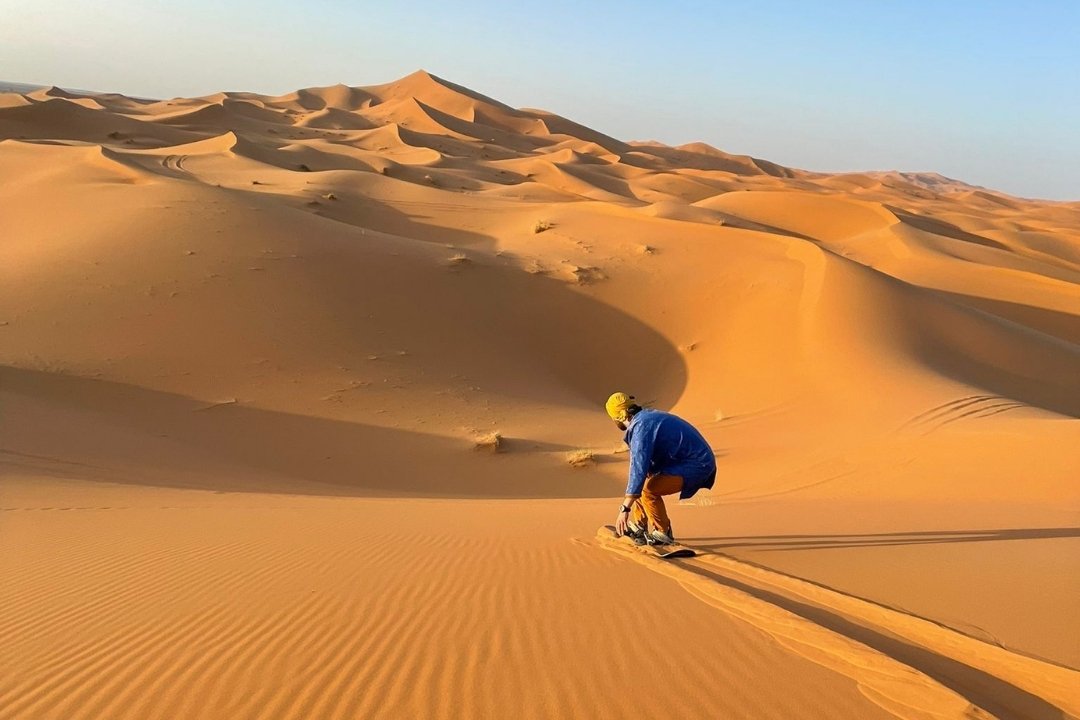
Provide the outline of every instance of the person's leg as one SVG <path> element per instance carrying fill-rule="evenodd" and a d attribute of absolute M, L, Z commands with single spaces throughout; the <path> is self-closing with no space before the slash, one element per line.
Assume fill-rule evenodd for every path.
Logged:
<path fill-rule="evenodd" d="M 642 502 L 640 498 L 637 498 L 631 505 L 630 519 L 633 524 L 647 531 L 648 527 L 648 518 Z"/>
<path fill-rule="evenodd" d="M 653 528 L 670 535 L 671 531 L 671 524 L 662 496 L 681 492 L 683 484 L 683 478 L 679 476 L 659 474 L 648 477 L 645 482 L 639 503 Z"/>

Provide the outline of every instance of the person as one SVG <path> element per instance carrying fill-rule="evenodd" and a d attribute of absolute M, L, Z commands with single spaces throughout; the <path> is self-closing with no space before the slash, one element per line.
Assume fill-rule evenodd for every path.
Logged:
<path fill-rule="evenodd" d="M 634 396 L 617 391 L 605 402 L 608 416 L 625 432 L 624 439 L 630 450 L 629 476 L 624 498 L 615 526 L 617 535 L 629 535 L 635 542 L 662 545 L 674 543 L 674 535 L 663 496 L 679 493 L 681 499 L 689 498 L 703 488 L 713 488 L 716 472 L 715 454 L 701 433 L 686 421 L 671 413 L 643 408 L 634 402 Z"/>

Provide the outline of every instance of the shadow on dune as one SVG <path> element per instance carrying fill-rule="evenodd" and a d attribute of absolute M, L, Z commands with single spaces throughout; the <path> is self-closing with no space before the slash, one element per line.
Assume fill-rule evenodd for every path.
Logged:
<path fill-rule="evenodd" d="M 911 284 L 826 250 L 830 277 L 825 280 L 816 314 L 834 324 L 830 331 L 838 334 L 841 342 L 869 342 L 867 347 L 886 343 L 937 374 L 1006 398 L 1072 418 L 1080 418 L 1080 384 L 1076 383 L 1076 370 L 1080 357 L 1080 346 L 956 301 L 939 292 Z M 879 330 L 889 326 L 889 335 L 884 338 Z M 857 298 L 861 306 L 853 307 Z"/>
<path fill-rule="evenodd" d="M 1010 251 L 1009 246 L 1001 242 L 966 231 L 952 224 L 939 219 L 920 215 L 885 204 L 884 207 L 894 214 L 903 222 L 919 230 L 933 234 L 974 244 L 1005 251 Z"/>
<path fill-rule="evenodd" d="M 770 551 L 828 549 L 901 546 L 933 544 L 1076 538 L 1080 536 L 1080 527 L 1001 529 L 993 530 L 962 530 L 836 535 L 786 535 L 711 537 L 687 538 L 696 547 L 712 550 L 731 548 L 747 548 Z"/>
<path fill-rule="evenodd" d="M 184 396 L 113 382 L 4 367 L 0 369 L 0 469 L 33 475 L 228 492 L 281 492 L 293 494 L 488 498 L 601 497 L 617 495 L 619 482 L 573 468 L 543 452 L 553 448 L 541 442 L 539 451 L 528 447 L 526 439 L 515 439 L 506 453 L 491 454 L 476 451 L 468 440 L 244 406 L 240 404 L 213 405 Z"/>
<path fill-rule="evenodd" d="M 350 236 L 333 251 L 341 253 L 333 264 L 307 266 L 310 297 L 315 298 L 339 320 L 346 347 L 356 341 L 355 356 L 364 358 L 373 328 L 388 346 L 410 348 L 428 376 L 451 369 L 478 382 L 485 392 L 546 403 L 553 402 L 553 392 L 567 392 L 599 408 L 613 388 L 630 387 L 652 398 L 659 407 L 673 406 L 687 384 L 688 369 L 681 351 L 659 332 L 627 312 L 597 300 L 565 280 L 524 271 L 510 261 L 468 254 L 459 266 L 418 261 L 409 248 L 394 249 L 400 238 L 424 242 L 448 258 L 465 250 L 487 250 L 495 245 L 495 238 L 477 232 L 427 224 L 425 214 L 407 214 L 378 199 L 363 198 L 357 209 L 341 210 L 337 203 L 324 205 L 322 217 L 349 226 Z M 368 228 L 391 234 L 393 238 L 359 234 Z"/>
<path fill-rule="evenodd" d="M 343 202 L 324 203 L 314 211 L 316 215 L 357 228 L 381 232 L 428 243 L 489 251 L 493 251 L 497 244 L 495 237 L 466 229 L 425 222 L 434 216 L 426 214 L 425 203 L 413 203 L 412 212 L 407 213 L 390 203 L 360 192 L 353 196 L 347 188 L 340 192 Z M 423 167 L 398 166 L 394 171 L 395 179 L 422 185 L 422 178 L 426 171 Z"/>
<path fill-rule="evenodd" d="M 990 391 L 998 395 L 1072 418 L 1080 418 L 1080 386 L 1075 381 L 1077 362 L 1080 358 L 1080 348 L 1026 327 L 1019 326 L 973 309 L 992 322 L 949 328 L 938 323 L 940 318 L 928 316 L 921 329 L 938 347 L 928 343 L 919 354 L 925 364 L 943 375 Z M 1011 345 L 1003 341 L 1007 334 L 1013 334 Z"/>
<path fill-rule="evenodd" d="M 1076 345 L 1080 345 L 1080 316 L 1051 309 L 1013 302 L 938 290 L 939 294 L 954 302 L 966 305 L 1006 320 L 1017 323 Z"/>

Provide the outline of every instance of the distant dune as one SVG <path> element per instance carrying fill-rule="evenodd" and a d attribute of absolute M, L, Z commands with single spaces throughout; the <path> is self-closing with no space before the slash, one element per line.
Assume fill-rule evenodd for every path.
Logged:
<path fill-rule="evenodd" d="M 815 173 L 694 143 L 625 142 L 545 111 L 518 109 L 422 71 L 380 86 L 307 88 L 276 97 L 240 92 L 159 100 L 0 83 L 0 308 L 0 631 L 0 718 L 295 717 L 761 717 L 1078 718 L 1080 710 L 1080 204 L 1029 201 L 926 172 Z M 620 436 L 603 414 L 604 397 L 619 389 L 699 425 L 718 455 L 715 490 L 673 509 L 676 530 L 703 558 L 669 566 L 593 536 L 614 514 L 627 471 Z M 644 667 L 652 690 L 627 693 Z"/>

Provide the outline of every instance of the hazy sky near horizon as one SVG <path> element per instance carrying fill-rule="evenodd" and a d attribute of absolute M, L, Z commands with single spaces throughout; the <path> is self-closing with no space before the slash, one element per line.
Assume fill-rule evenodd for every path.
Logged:
<path fill-rule="evenodd" d="M 225 89 L 278 94 L 298 88 L 336 84 L 369 85 L 390 81 L 420 68 L 517 107 L 543 107 L 621 139 L 654 139 L 673 144 L 702 140 L 725 150 L 816 171 L 886 170 L 931 171 L 1027 197 L 1080 200 L 1080 1 L 977 2 L 973 0 L 684 2 L 596 1 L 525 3 L 412 0 L 408 3 L 253 0 L 165 2 L 158 0 L 0 0 L 0 80 L 161 97 L 200 95 Z"/>

